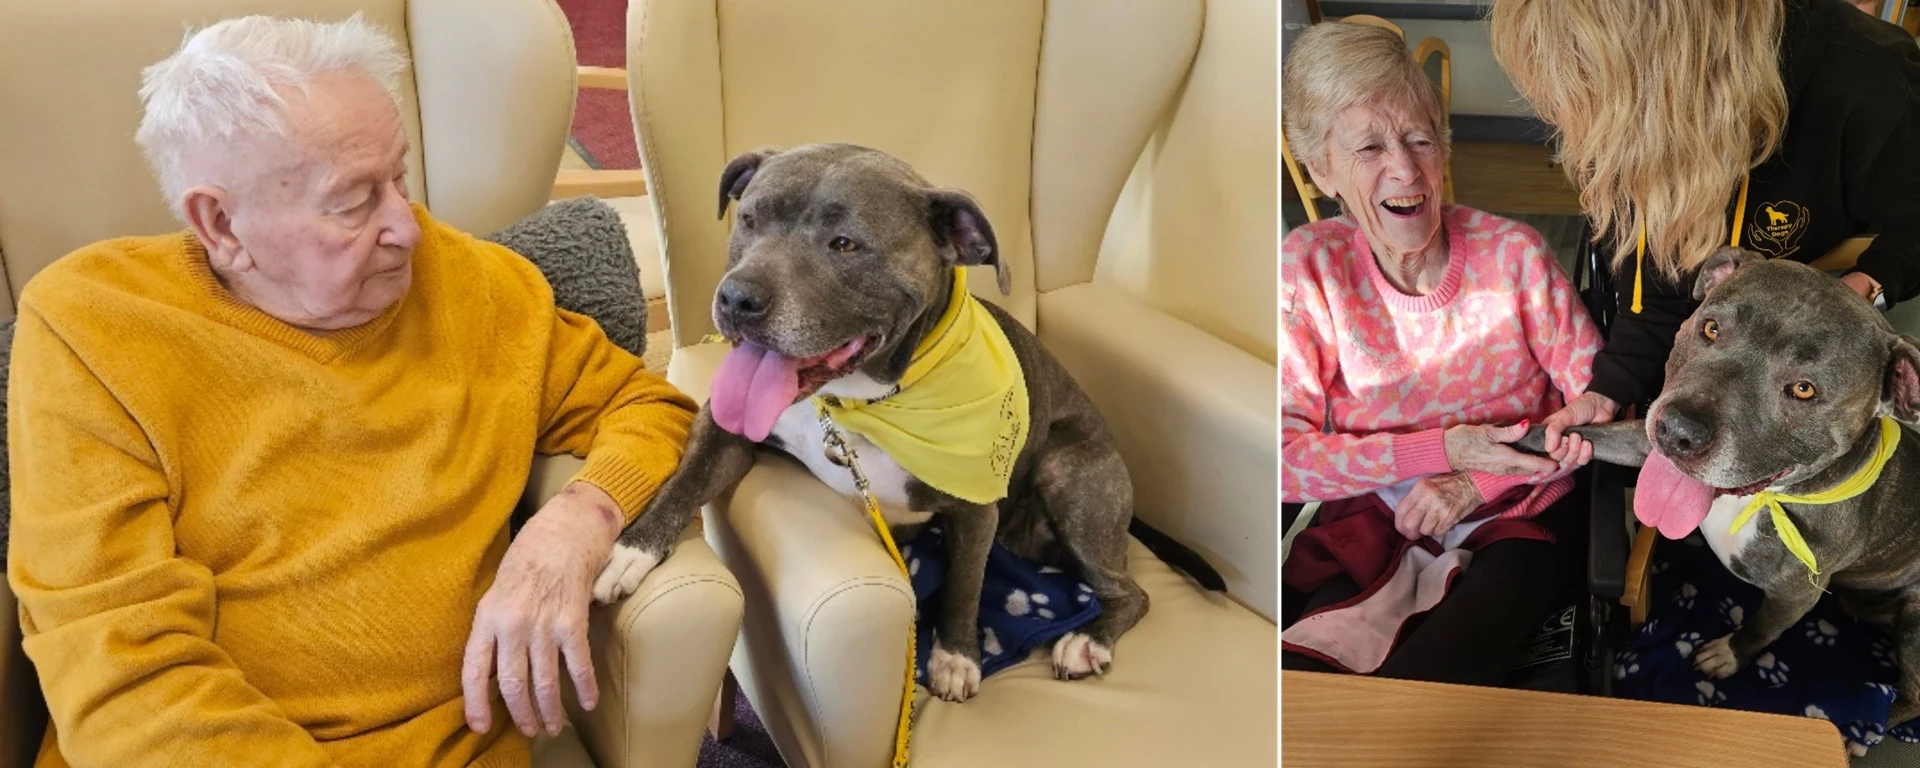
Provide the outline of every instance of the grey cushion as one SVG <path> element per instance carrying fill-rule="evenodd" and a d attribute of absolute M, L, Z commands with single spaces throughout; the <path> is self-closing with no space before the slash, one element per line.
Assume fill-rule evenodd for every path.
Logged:
<path fill-rule="evenodd" d="M 625 228 L 613 207 L 596 198 L 576 198 L 545 207 L 507 229 L 488 238 L 519 253 L 537 265 L 553 288 L 556 306 L 594 318 L 614 343 L 638 357 L 645 353 L 647 312 L 637 267 Z M 6 390 L 16 318 L 8 317 L 0 326 L 0 570 L 4 570 L 6 547 L 10 531 L 10 483 L 6 460 Z"/>
<path fill-rule="evenodd" d="M 594 318 L 614 343 L 639 357 L 645 354 L 647 311 L 637 265 L 627 233 L 615 209 L 600 199 L 584 196 L 552 204 L 489 238 L 523 255 L 537 265 L 552 286 L 557 306 Z"/>

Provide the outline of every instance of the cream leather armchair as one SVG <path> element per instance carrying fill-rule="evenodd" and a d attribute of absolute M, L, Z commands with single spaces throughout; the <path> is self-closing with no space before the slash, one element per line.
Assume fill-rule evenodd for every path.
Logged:
<path fill-rule="evenodd" d="M 844 140 L 900 155 L 937 184 L 967 189 L 980 200 L 1016 279 L 1013 295 L 1003 299 L 983 273 L 972 283 L 1038 333 L 1103 409 L 1129 462 L 1141 517 L 1209 557 L 1240 602 L 1200 590 L 1134 543 L 1130 567 L 1151 596 L 1151 612 L 1117 645 L 1114 670 L 1103 679 L 1056 682 L 1042 658 L 988 677 L 977 699 L 955 705 L 918 696 L 912 765 L 1271 765 L 1276 758 L 1276 472 L 1274 51 L 1275 11 L 1260 0 L 974 0 L 837 0 L 797 4 L 773 0 L 636 0 L 629 7 L 629 77 L 642 156 L 663 249 L 676 347 L 668 377 L 701 399 L 726 348 L 700 341 L 712 331 L 710 301 L 723 270 L 729 222 L 714 218 L 719 171 L 732 156 L 757 147 Z M 912 594 L 859 511 L 799 466 L 768 452 L 736 488 L 705 511 L 708 539 L 741 581 L 749 608 L 731 668 L 790 766 L 881 766 L 891 753 Z M 1131 190 L 1120 216 L 1113 215 L 1124 186 Z"/>
<path fill-rule="evenodd" d="M 6 291 L 0 291 L 0 315 L 12 313 L 12 299 L 39 268 L 78 246 L 107 237 L 177 230 L 132 138 L 139 116 L 140 70 L 177 48 L 185 28 L 253 12 L 341 19 L 357 11 L 395 33 L 414 59 L 401 106 L 413 147 L 408 159 L 410 191 L 440 218 L 470 232 L 490 233 L 538 209 L 550 196 L 570 120 L 576 69 L 568 24 L 552 0 L 96 0 L 0 0 L 0 255 Z M 573 712 L 573 725 L 561 739 L 536 742 L 537 766 L 692 766 L 739 626 L 743 600 L 737 583 L 694 529 L 668 560 L 622 604 L 595 609 L 591 642 L 603 696 L 595 713 Z M 0 766 L 24 765 L 41 740 L 44 722 L 33 671 L 20 651 L 14 598 L 0 585 Z M 538 503 L 556 491 L 579 465 L 569 456 L 537 463 L 526 501 Z"/>

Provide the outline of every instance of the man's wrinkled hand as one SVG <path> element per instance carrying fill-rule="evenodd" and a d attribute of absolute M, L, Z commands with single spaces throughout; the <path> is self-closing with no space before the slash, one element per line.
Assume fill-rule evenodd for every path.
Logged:
<path fill-rule="evenodd" d="M 1426 476 L 1418 479 L 1405 497 L 1401 500 L 1395 513 L 1395 527 L 1407 539 L 1417 539 L 1428 536 L 1437 537 L 1445 533 L 1484 502 L 1479 491 L 1465 471 Z"/>
<path fill-rule="evenodd" d="M 494 679 L 516 726 L 528 736 L 559 734 L 566 717 L 561 700 L 559 659 L 563 656 L 583 708 L 591 711 L 597 703 L 598 692 L 588 645 L 588 613 L 593 578 L 606 562 L 623 520 L 617 502 L 596 486 L 574 481 L 545 504 L 524 526 L 502 559 L 495 581 L 480 601 L 464 657 L 462 683 L 467 724 L 482 734 L 492 727 L 491 697 Z"/>

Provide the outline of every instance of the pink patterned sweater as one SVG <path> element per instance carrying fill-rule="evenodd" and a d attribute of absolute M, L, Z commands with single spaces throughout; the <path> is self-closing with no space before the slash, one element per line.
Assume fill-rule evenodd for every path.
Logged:
<path fill-rule="evenodd" d="M 1443 429 L 1460 424 L 1509 424 L 1525 419 L 1539 421 L 1585 390 L 1601 340 L 1574 288 L 1532 227 L 1459 205 L 1442 209 L 1450 260 L 1440 287 L 1425 296 L 1409 296 L 1394 288 L 1380 271 L 1362 232 L 1347 215 L 1291 231 L 1283 245 L 1282 325 L 1288 342 L 1283 347 L 1282 494 L 1286 501 L 1333 500 L 1375 492 L 1418 477 L 1452 471 L 1444 450 Z M 1531 517 L 1568 491 L 1573 481 L 1564 477 L 1537 487 L 1501 517 Z M 1484 500 L 1491 501 L 1524 482 L 1524 478 L 1470 472 Z"/>

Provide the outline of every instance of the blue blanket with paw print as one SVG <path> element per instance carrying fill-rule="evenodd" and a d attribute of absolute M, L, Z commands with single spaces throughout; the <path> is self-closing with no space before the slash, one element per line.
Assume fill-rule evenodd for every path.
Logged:
<path fill-rule="evenodd" d="M 1832 722 L 1846 738 L 1871 747 L 1889 734 L 1903 741 L 1920 742 L 1920 721 L 1890 726 L 1887 722 L 1898 676 L 1892 641 L 1881 629 L 1848 616 L 1831 594 L 1750 663 L 1726 679 L 1712 680 L 1694 669 L 1691 654 L 1704 643 L 1731 632 L 1760 605 L 1763 592 L 1730 573 L 1697 533 L 1681 541 L 1660 540 L 1654 552 L 1649 621 L 1616 659 L 1614 692 L 1620 697 L 1821 718 Z"/>
<path fill-rule="evenodd" d="M 1074 573 L 1024 560 L 997 542 L 990 549 L 981 593 L 978 627 L 983 679 L 1026 658 L 1031 652 L 1090 622 L 1100 614 L 1100 605 L 1090 588 Z M 947 549 L 942 526 L 936 524 L 925 527 L 920 534 L 903 545 L 900 552 L 907 563 L 917 605 L 916 670 L 918 681 L 924 686 L 935 632 L 939 590 L 946 580 Z"/>

